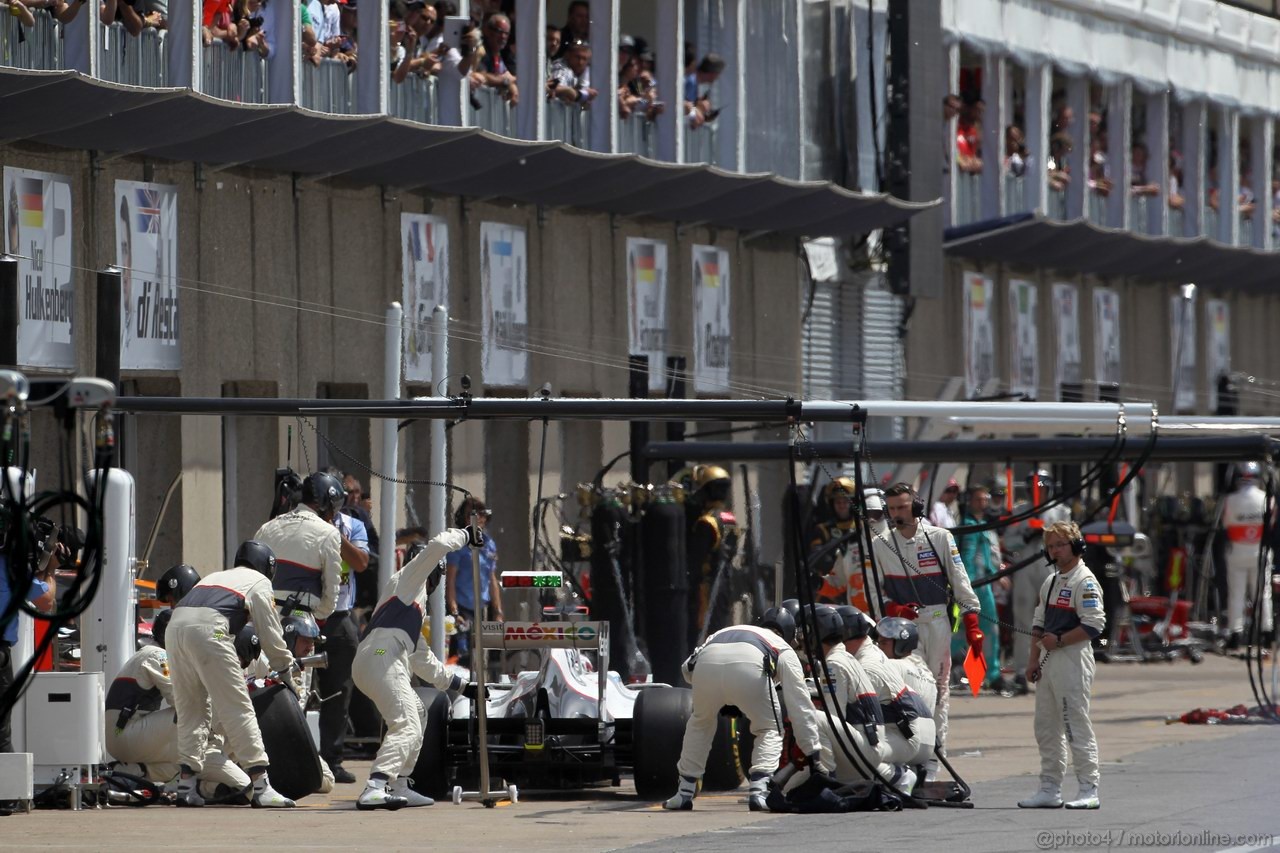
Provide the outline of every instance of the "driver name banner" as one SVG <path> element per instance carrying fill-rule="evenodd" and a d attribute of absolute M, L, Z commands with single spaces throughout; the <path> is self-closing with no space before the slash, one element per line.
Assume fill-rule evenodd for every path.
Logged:
<path fill-rule="evenodd" d="M 178 195 L 176 186 L 117 180 L 113 208 L 116 227 L 117 263 L 122 272 L 121 297 L 121 342 L 120 365 L 122 369 L 177 370 L 181 368 L 180 321 L 177 267 Z"/>
<path fill-rule="evenodd" d="M 449 288 L 449 256 L 448 223 L 440 217 L 402 212 L 401 225 L 403 267 L 402 276 L 404 317 L 403 332 L 403 373 L 405 382 L 431 382 L 431 355 L 433 344 L 431 324 L 435 306 L 448 306 Z"/>
<path fill-rule="evenodd" d="M 6 167 L 3 172 L 5 250 L 18 261 L 17 307 L 17 366 L 72 370 L 77 365 L 72 337 L 74 327 L 73 244 L 72 201 L 70 179 L 63 175 Z"/>
<path fill-rule="evenodd" d="M 648 358 L 649 387 L 650 391 L 662 391 L 665 387 L 667 343 L 667 296 L 668 262 L 667 247 L 664 242 L 640 238 L 628 238 L 626 242 L 628 299 L 629 349 L 630 355 L 642 355 Z"/>
<path fill-rule="evenodd" d="M 528 383 L 528 314 L 526 231 L 523 227 L 491 222 L 481 222 L 482 345 L 482 370 L 485 384 L 490 386 L 525 387 Z"/>
<path fill-rule="evenodd" d="M 1055 388 L 1057 398 L 1062 399 L 1063 385 L 1079 386 L 1083 381 L 1080 331 L 1079 289 L 1074 285 L 1069 283 L 1055 283 L 1052 287 L 1056 342 Z"/>
<path fill-rule="evenodd" d="M 1207 351 L 1206 355 L 1209 403 L 1209 411 L 1216 412 L 1219 404 L 1218 383 L 1223 376 L 1229 376 L 1231 371 L 1230 330 L 1230 308 L 1226 301 L 1218 299 L 1206 300 L 1206 310 L 1208 330 Z"/>
<path fill-rule="evenodd" d="M 1013 278 L 1009 283 L 1009 304 L 1013 335 L 1010 353 L 1010 392 L 1030 400 L 1037 400 L 1039 383 L 1038 331 L 1036 321 L 1038 306 L 1038 288 L 1033 282 Z"/>
<path fill-rule="evenodd" d="M 1171 315 L 1171 378 L 1174 391 L 1173 412 L 1194 412 L 1196 403 L 1196 351 L 1197 345 L 1195 317 L 1195 301 L 1174 294 L 1170 297 Z"/>
<path fill-rule="evenodd" d="M 971 399 L 980 395 L 984 389 L 995 377 L 995 335 L 993 318 L 994 286 L 992 278 L 973 272 L 966 272 L 964 276 L 964 319 L 963 332 L 965 380 L 965 394 Z"/>
<path fill-rule="evenodd" d="M 1093 292 L 1094 322 L 1094 348 L 1095 378 L 1099 385 L 1118 385 L 1121 381 L 1121 347 L 1120 302 L 1119 295 L 1116 291 L 1105 288 L 1096 288 Z"/>
<path fill-rule="evenodd" d="M 712 246 L 694 244 L 692 248 L 694 303 L 693 307 L 694 369 L 694 393 L 726 393 L 730 391 L 729 383 L 731 348 L 731 280 L 728 251 Z"/>

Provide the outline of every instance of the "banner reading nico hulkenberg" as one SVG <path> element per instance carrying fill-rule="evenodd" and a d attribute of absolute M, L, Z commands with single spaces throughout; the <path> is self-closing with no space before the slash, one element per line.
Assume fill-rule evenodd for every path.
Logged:
<path fill-rule="evenodd" d="M 711 246 L 695 244 L 692 248 L 694 299 L 693 311 L 694 327 L 694 393 L 724 393 L 729 391 L 729 372 L 731 352 L 731 283 L 728 251 Z"/>
<path fill-rule="evenodd" d="M 62 175 L 5 167 L 3 173 L 5 249 L 18 263 L 17 362 L 19 366 L 73 369 L 76 365 L 72 341 L 74 304 L 71 191 L 69 179 Z"/>
<path fill-rule="evenodd" d="M 177 261 L 177 186 L 127 181 L 115 181 L 114 217 L 116 224 L 117 264 L 122 270 L 121 303 L 121 346 L 120 365 L 122 369 L 179 370 L 181 363 Z"/>

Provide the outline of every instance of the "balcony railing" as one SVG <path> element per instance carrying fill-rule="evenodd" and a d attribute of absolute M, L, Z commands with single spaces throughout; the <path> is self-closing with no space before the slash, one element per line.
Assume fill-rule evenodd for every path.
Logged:
<path fill-rule="evenodd" d="M 388 111 L 391 116 L 431 124 L 438 124 L 438 104 L 437 79 L 433 76 L 425 76 L 411 73 L 401 84 L 388 79 Z"/>
<path fill-rule="evenodd" d="M 267 103 L 268 68 L 267 61 L 255 52 L 231 48 L 223 42 L 215 40 L 212 44 L 203 47 L 202 74 L 202 90 L 207 95 L 238 103 Z"/>
<path fill-rule="evenodd" d="M 956 192 L 955 217 L 953 224 L 958 226 L 970 224 L 981 220 L 981 174 L 961 172 L 957 175 Z"/>
<path fill-rule="evenodd" d="M 0 17 L 0 64 L 13 67 L 36 70 L 59 70 L 64 67 L 63 44 L 56 21 L 45 9 L 31 10 L 35 20 L 35 26 L 26 29 L 17 18 L 7 13 Z"/>
<path fill-rule="evenodd" d="M 1025 175 L 1016 175 L 1011 172 L 1005 172 L 1003 181 L 1004 195 L 1004 210 L 1006 214 L 1018 213 L 1026 210 L 1025 195 Z"/>
<path fill-rule="evenodd" d="M 630 118 L 619 118 L 618 135 L 618 148 L 620 153 L 637 154 L 651 159 L 655 158 L 656 142 L 656 128 L 654 122 L 647 120 L 643 114 L 633 114 Z"/>
<path fill-rule="evenodd" d="M 466 108 L 469 114 L 468 125 L 486 130 L 499 135 L 512 136 L 512 112 L 509 101 L 504 98 L 500 90 L 492 87 L 481 86 L 472 91 L 470 105 Z M 533 96 L 532 92 L 527 96 Z"/>
<path fill-rule="evenodd" d="M 1047 196 L 1048 201 L 1046 214 L 1048 218 L 1058 221 L 1066 221 L 1068 208 L 1066 189 L 1056 189 L 1049 187 Z"/>
<path fill-rule="evenodd" d="M 354 90 L 354 75 L 350 72 L 346 63 L 336 59 L 321 59 L 318 66 L 306 61 L 301 65 L 301 82 L 300 105 L 309 109 L 332 114 L 349 114 L 354 112 L 355 105 Z"/>
<path fill-rule="evenodd" d="M 552 99 L 547 103 L 546 120 L 546 138 L 553 140 L 558 140 L 583 149 L 589 149 L 589 124 L 590 112 L 575 104 L 568 104 L 558 99 Z"/>
<path fill-rule="evenodd" d="M 100 77 L 111 82 L 138 86 L 161 87 L 165 86 L 166 66 L 163 31 L 150 27 L 144 28 L 138 36 L 131 36 L 118 21 L 105 28 L 102 49 L 100 53 Z"/>
<path fill-rule="evenodd" d="M 714 164 L 717 162 L 716 129 L 715 123 L 707 123 L 696 129 L 690 128 L 686 130 L 684 162 L 689 163 Z"/>

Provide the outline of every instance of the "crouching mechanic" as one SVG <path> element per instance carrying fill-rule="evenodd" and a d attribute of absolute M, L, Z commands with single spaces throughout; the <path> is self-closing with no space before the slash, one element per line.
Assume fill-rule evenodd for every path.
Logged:
<path fill-rule="evenodd" d="M 280 620 L 274 604 L 270 573 L 275 558 L 255 568 L 256 557 L 270 552 L 264 545 L 248 551 L 242 544 L 235 567 L 203 578 L 175 608 L 165 639 L 171 661 L 181 775 L 176 793 L 179 805 L 198 806 L 205 804 L 197 789 L 197 777 L 204 772 L 211 727 L 215 719 L 227 738 L 227 745 L 253 781 L 251 802 L 254 807 L 292 808 L 295 803 L 272 789 L 266 772 L 269 763 L 233 639 L 251 618 L 264 651 L 273 669 L 287 672 L 295 663 L 284 642 Z"/>
<path fill-rule="evenodd" d="M 1043 584 L 1033 618 L 1031 658 L 1026 669 L 1026 680 L 1037 683 L 1035 709 L 1035 733 L 1041 757 L 1041 789 L 1034 795 L 1017 803 L 1021 808 L 1053 808 L 1062 807 L 1061 784 L 1066 771 L 1068 744 L 1080 789 L 1076 799 L 1066 803 L 1068 809 L 1099 809 L 1099 768 L 1097 744 L 1089 715 L 1091 686 L 1095 670 L 1092 639 L 1100 635 L 1106 624 L 1100 585 L 1082 559 L 1085 544 L 1079 527 L 1073 522 L 1063 521 L 1046 526 L 1043 537 L 1045 555 L 1057 569 Z"/>
<path fill-rule="evenodd" d="M 820 758 L 822 746 L 818 732 L 818 715 L 809 694 L 800 660 L 791 646 L 796 630 L 794 618 L 783 608 L 771 608 L 760 619 L 757 625 L 730 626 L 715 633 L 682 664 L 685 676 L 693 688 L 693 710 L 686 729 L 677 769 L 680 778 L 677 793 L 663 804 L 668 810 L 691 810 L 718 725 L 718 718 L 723 707 L 735 706 L 750 722 L 755 741 L 750 772 L 749 807 L 751 811 L 766 811 L 767 781 L 778 768 L 783 745 L 783 713 L 775 692 L 775 684 L 780 685 L 795 738 L 809 765 L 827 772 L 832 768 Z"/>
<path fill-rule="evenodd" d="M 168 625 L 173 611 L 166 609 L 155 615 L 152 631 L 155 644 L 143 647 L 125 663 L 107 691 L 105 703 L 105 744 L 110 755 L 125 766 L 118 768 L 157 782 L 166 782 L 179 775 L 178 730 L 173 705 L 173 690 L 165 647 Z M 245 791 L 250 785 L 249 777 L 221 753 L 221 739 L 211 738 L 203 760 L 204 768 L 203 777 L 212 785 L 225 785 L 228 790 Z M 211 794 L 222 793 L 214 789 Z"/>
<path fill-rule="evenodd" d="M 850 626 L 846 649 L 863 667 L 876 690 L 886 724 L 886 740 L 889 750 L 886 760 L 894 764 L 904 764 L 916 769 L 917 777 L 935 762 L 936 727 L 932 718 L 933 692 L 926 698 L 912 689 L 904 679 L 901 669 L 894 666 L 882 647 L 868 640 L 874 627 L 879 637 L 879 630 L 866 615 L 856 611 L 851 613 L 841 608 L 842 614 Z M 909 653 L 918 643 L 918 629 L 910 620 L 896 619 L 908 636 L 894 635 L 895 642 L 903 642 L 903 653 Z"/>
<path fill-rule="evenodd" d="M 367 785 L 357 800 L 357 809 L 398 809 L 405 806 L 430 806 L 434 800 L 411 789 L 408 774 L 417 762 L 424 735 L 426 711 L 411 682 L 414 675 L 442 690 L 460 691 L 475 702 L 479 695 L 478 684 L 466 684 L 457 676 L 451 676 L 422 640 L 423 617 L 429 597 L 443 575 L 442 562 L 447 554 L 465 547 L 470 541 L 466 530 L 450 529 L 437 536 L 394 577 L 369 622 L 354 659 L 352 672 L 355 685 L 374 702 L 387 725 L 387 732 L 375 758 Z"/>
<path fill-rule="evenodd" d="M 896 730 L 890 739 L 896 753 L 909 753 L 913 746 L 916 750 L 916 757 L 907 759 L 908 763 L 924 767 L 936 759 L 934 753 L 936 731 L 931 712 L 936 703 L 936 683 L 931 668 L 918 653 L 919 633 L 915 623 L 899 617 L 886 617 L 875 626 L 876 645 L 882 654 L 881 659 L 891 676 L 895 671 L 903 686 L 895 700 L 887 707 L 886 718 L 893 716 Z"/>
<path fill-rule="evenodd" d="M 823 694 L 829 714 L 819 711 L 817 715 L 823 762 L 834 767 L 833 775 L 840 783 L 872 778 L 868 768 L 872 768 L 876 777 L 909 796 L 916 780 L 915 772 L 903 766 L 894 767 L 884 762 L 891 752 L 885 736 L 884 718 L 876 689 L 863 668 L 844 646 L 849 629 L 837 608 L 827 605 L 817 605 L 812 611 L 811 623 L 823 648 L 827 671 L 831 680 Z"/>

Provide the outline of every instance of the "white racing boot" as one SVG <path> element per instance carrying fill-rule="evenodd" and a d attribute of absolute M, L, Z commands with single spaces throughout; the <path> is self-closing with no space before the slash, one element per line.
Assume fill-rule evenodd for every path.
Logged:
<path fill-rule="evenodd" d="M 253 780 L 251 803 L 254 808 L 294 808 L 296 804 L 293 800 L 283 796 L 271 787 L 267 773 L 264 773 Z"/>
<path fill-rule="evenodd" d="M 404 776 L 400 776 L 388 785 L 388 791 L 391 796 L 405 799 L 409 807 L 428 806 L 435 805 L 433 799 L 414 790 L 410 786 L 411 779 Z"/>
<path fill-rule="evenodd" d="M 677 793 L 663 803 L 663 808 L 669 810 L 693 810 L 693 802 L 697 792 L 698 780 L 690 777 L 681 776 Z"/>
<path fill-rule="evenodd" d="M 1018 808 L 1060 808 L 1064 805 L 1060 792 L 1060 785 L 1052 782 L 1043 781 L 1040 789 L 1034 796 L 1017 802 Z"/>
<path fill-rule="evenodd" d="M 768 811 L 767 799 L 768 793 L 768 776 L 764 774 L 752 774 L 749 785 L 748 802 L 749 810 L 754 812 L 759 811 Z"/>
<path fill-rule="evenodd" d="M 908 765 L 901 765 L 898 768 L 891 781 L 892 786 L 900 793 L 906 796 L 911 796 L 917 780 L 917 775 Z"/>
<path fill-rule="evenodd" d="M 1097 785 L 1081 782 L 1078 793 L 1076 798 L 1065 803 L 1065 807 L 1069 809 L 1100 809 L 1100 802 Z"/>
<path fill-rule="evenodd" d="M 205 805 L 205 799 L 200 795 L 198 779 L 194 776 L 184 778 L 180 776 L 176 780 L 176 785 L 173 780 L 165 786 L 166 793 L 170 792 L 170 785 L 175 798 L 175 805 L 182 807 L 201 807 Z"/>
<path fill-rule="evenodd" d="M 357 810 L 369 810 L 382 809 L 394 811 L 409 805 L 406 798 L 393 795 L 388 788 L 387 780 L 370 778 L 366 787 L 357 800 Z"/>

